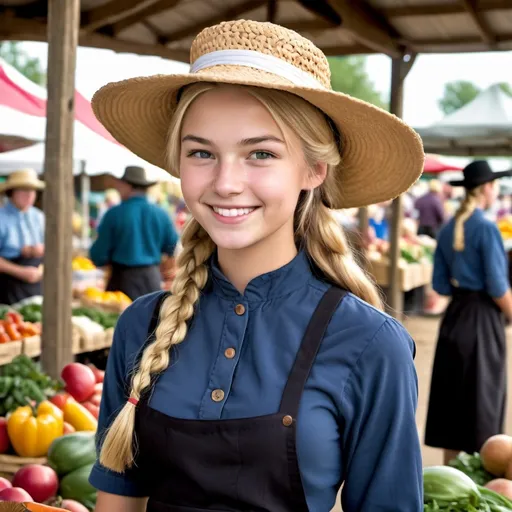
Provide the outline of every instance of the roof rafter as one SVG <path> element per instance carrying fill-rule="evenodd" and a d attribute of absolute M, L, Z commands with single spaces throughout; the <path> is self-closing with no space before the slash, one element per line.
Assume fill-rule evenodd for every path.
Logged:
<path fill-rule="evenodd" d="M 381 15 L 367 4 L 363 2 L 349 4 L 346 0 L 329 0 L 330 5 L 335 9 L 342 19 L 342 27 L 351 33 L 352 37 L 360 44 L 379 52 L 395 57 L 401 56 L 403 52 L 396 37 L 396 31 L 390 27 L 388 23 L 382 19 Z"/>
<path fill-rule="evenodd" d="M 398 17 L 439 15 L 462 14 L 467 12 L 464 4 L 426 4 L 424 5 L 414 5 L 395 7 L 380 8 L 379 11 L 388 18 Z M 512 8 L 510 0 L 486 0 L 484 4 L 483 1 L 475 2 L 475 10 L 478 12 L 483 12 L 495 10 L 503 10 Z"/>
<path fill-rule="evenodd" d="M 149 17 L 157 15 L 176 6 L 181 0 L 159 0 L 154 3 L 117 22 L 112 25 L 112 31 L 114 35 L 135 24 L 136 24 Z"/>
<path fill-rule="evenodd" d="M 81 26 L 81 30 L 87 32 L 92 32 L 100 28 L 114 23 L 124 18 L 140 12 L 146 8 L 150 7 L 159 1 L 157 0 L 111 0 L 105 4 L 86 12 L 82 13 Z"/>
<path fill-rule="evenodd" d="M 476 7 L 477 3 L 475 0 L 461 0 L 463 5 L 475 24 L 478 30 L 483 41 L 491 47 L 495 45 L 495 37 L 489 27 L 481 12 L 477 11 Z"/>
<path fill-rule="evenodd" d="M 202 30 L 210 26 L 215 25 L 224 21 L 234 19 L 244 14 L 267 4 L 267 0 L 247 0 L 242 3 L 221 12 L 209 18 L 174 32 L 163 35 L 162 43 L 168 43 L 197 35 Z"/>

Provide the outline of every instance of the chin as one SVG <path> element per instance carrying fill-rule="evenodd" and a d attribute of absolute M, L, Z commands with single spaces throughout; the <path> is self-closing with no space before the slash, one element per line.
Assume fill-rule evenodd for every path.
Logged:
<path fill-rule="evenodd" d="M 246 233 L 210 233 L 210 236 L 216 245 L 219 249 L 230 250 L 241 250 L 255 245 L 260 239 L 253 236 L 250 236 Z"/>

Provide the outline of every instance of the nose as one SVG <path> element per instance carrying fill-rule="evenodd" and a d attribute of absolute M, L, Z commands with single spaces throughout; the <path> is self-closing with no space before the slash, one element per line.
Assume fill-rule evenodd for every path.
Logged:
<path fill-rule="evenodd" d="M 222 197 L 227 197 L 240 194 L 245 190 L 245 176 L 244 171 L 235 161 L 227 160 L 220 160 L 217 166 L 214 187 L 217 194 Z"/>

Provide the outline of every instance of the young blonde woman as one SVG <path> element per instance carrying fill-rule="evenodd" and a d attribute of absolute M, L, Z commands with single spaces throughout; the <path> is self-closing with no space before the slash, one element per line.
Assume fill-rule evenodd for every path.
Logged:
<path fill-rule="evenodd" d="M 105 86 L 92 100 L 97 116 L 118 140 L 140 156 L 180 177 L 185 202 L 193 216 L 183 232 L 178 272 L 170 295 L 158 293 L 138 299 L 120 318 L 109 359 L 100 416 L 99 459 L 90 478 L 99 491 L 96 512 L 304 511 L 329 512 L 343 483 L 343 511 L 422 511 L 421 455 L 415 420 L 417 382 L 413 361 L 414 343 L 400 324 L 383 313 L 378 291 L 354 261 L 332 210 L 386 201 L 409 188 L 420 175 L 423 164 L 422 145 L 414 132 L 391 114 L 331 90 L 327 59 L 311 42 L 288 30 L 272 24 L 240 20 L 205 29 L 192 44 L 190 74 L 139 78 Z"/>
<path fill-rule="evenodd" d="M 509 286 L 508 263 L 501 236 L 496 225 L 485 218 L 484 212 L 497 198 L 497 178 L 511 175 L 511 171 L 493 172 L 486 161 L 474 161 L 463 170 L 464 179 L 450 184 L 466 188 L 466 195 L 454 217 L 440 232 L 435 257 L 433 285 L 436 292 L 452 298 L 441 324 L 433 370 L 425 439 L 427 445 L 444 449 L 445 464 L 460 452 L 476 453 L 488 437 L 502 432 L 506 400 L 506 342 L 503 318 L 512 319 L 512 297 Z"/>

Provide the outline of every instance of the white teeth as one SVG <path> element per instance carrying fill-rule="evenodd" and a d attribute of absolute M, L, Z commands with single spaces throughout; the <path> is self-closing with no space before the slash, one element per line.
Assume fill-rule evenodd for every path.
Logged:
<path fill-rule="evenodd" d="M 247 208 L 229 209 L 219 208 L 214 206 L 213 209 L 216 213 L 222 216 L 227 217 L 234 217 L 239 216 L 246 215 L 252 212 L 255 208 Z"/>

